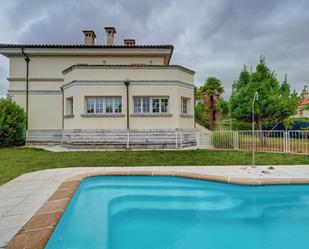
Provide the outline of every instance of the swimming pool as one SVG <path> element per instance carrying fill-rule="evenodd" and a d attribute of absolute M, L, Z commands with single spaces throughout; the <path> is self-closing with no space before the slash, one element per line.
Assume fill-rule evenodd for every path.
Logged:
<path fill-rule="evenodd" d="M 86 179 L 82 181 L 71 202 L 58 224 L 47 245 L 46 249 L 165 249 L 215 249 L 238 248 L 262 249 L 309 248 L 309 185 L 253 186 L 243 186 L 199 180 L 174 177 L 130 176 L 100 176 Z"/>

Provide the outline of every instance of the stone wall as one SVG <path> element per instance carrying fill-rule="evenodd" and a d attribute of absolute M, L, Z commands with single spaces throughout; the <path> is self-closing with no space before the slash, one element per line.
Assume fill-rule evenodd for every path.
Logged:
<path fill-rule="evenodd" d="M 29 130 L 27 133 L 27 144 L 39 143 L 44 144 L 55 143 L 62 144 L 62 146 L 70 148 L 180 148 L 197 145 L 198 141 L 197 130 L 193 129 L 129 129 L 131 130 L 123 129 L 71 129 L 67 130 Z"/>
<path fill-rule="evenodd" d="M 63 133 L 64 132 L 60 129 L 55 129 L 57 130 L 28 130 L 26 136 L 27 145 L 28 144 L 42 144 L 40 143 L 47 144 L 61 144 Z"/>

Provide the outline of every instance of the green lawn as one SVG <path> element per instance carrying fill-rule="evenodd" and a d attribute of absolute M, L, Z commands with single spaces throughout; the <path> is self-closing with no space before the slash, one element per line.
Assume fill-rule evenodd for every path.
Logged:
<path fill-rule="evenodd" d="M 196 150 L 176 151 L 120 151 L 98 152 L 63 152 L 59 153 L 49 152 L 41 149 L 29 148 L 2 148 L 0 151 L 0 185 L 19 175 L 28 172 L 51 168 L 70 167 L 93 166 L 163 166 L 186 165 L 246 165 L 251 164 L 251 152 L 221 151 Z M 262 165 L 291 164 L 309 164 L 309 156 L 262 153 L 256 153 L 256 164 Z"/>

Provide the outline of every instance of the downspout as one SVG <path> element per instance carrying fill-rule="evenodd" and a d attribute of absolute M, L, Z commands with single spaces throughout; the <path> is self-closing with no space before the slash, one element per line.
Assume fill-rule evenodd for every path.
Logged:
<path fill-rule="evenodd" d="M 196 95 L 197 87 L 194 87 L 193 91 L 194 91 L 193 95 L 194 93 L 194 99 L 193 97 L 194 103 L 193 101 L 194 109 L 194 113 L 193 111 L 194 119 L 194 128 L 196 128 L 196 116 L 195 112 L 196 106 Z"/>
<path fill-rule="evenodd" d="M 64 128 L 64 91 L 63 87 L 60 87 L 62 94 L 62 131 Z"/>
<path fill-rule="evenodd" d="M 129 112 L 130 108 L 129 107 L 129 87 L 130 83 L 129 81 L 125 81 L 124 83 L 126 87 L 126 92 L 127 108 L 127 128 L 129 131 L 130 127 Z"/>
<path fill-rule="evenodd" d="M 28 119 L 29 103 L 29 67 L 30 59 L 28 55 L 24 52 L 24 47 L 22 47 L 22 54 L 26 57 L 24 58 L 26 62 L 26 130 L 28 130 Z"/>

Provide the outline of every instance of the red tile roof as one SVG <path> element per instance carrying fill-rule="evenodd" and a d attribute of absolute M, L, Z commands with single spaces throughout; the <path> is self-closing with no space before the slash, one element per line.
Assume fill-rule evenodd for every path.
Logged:
<path fill-rule="evenodd" d="M 300 105 L 309 105 L 309 99 L 304 99 L 300 101 L 299 104 Z"/>

